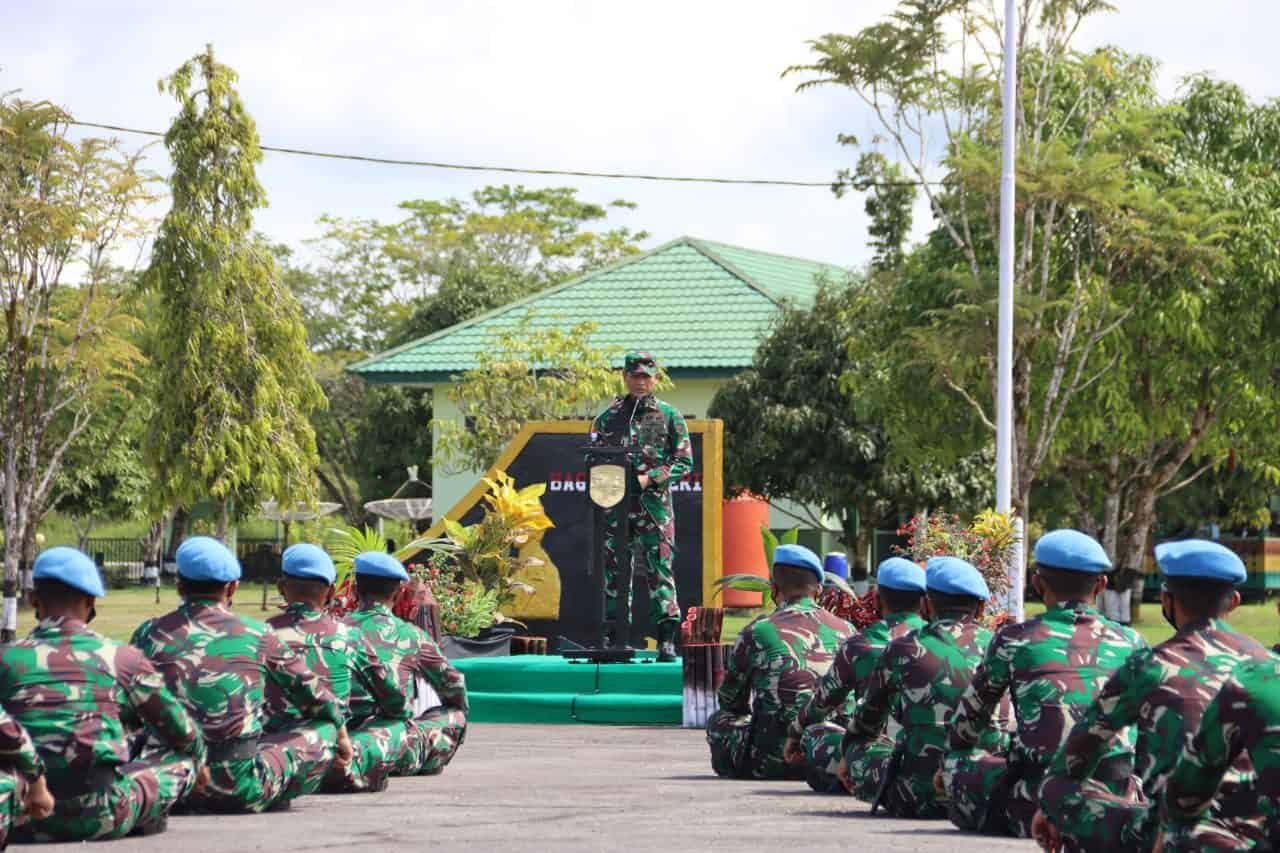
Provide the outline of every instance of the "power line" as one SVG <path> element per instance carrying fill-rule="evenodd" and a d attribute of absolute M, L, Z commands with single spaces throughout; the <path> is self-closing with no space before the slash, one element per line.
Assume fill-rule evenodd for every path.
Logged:
<path fill-rule="evenodd" d="M 601 172 L 581 170 L 547 169 L 452 163 L 433 161 L 399 159 L 365 155 L 344 154 L 294 148 L 260 145 L 261 150 L 293 155 L 385 165 L 394 165 L 466 171 L 649 181 L 658 182 L 794 187 L 830 189 L 840 181 L 806 181 L 802 180 L 677 176 L 621 172 Z M 166 135 L 160 132 L 100 123 L 72 120 L 70 125 L 162 138 Z M 886 181 L 882 182 L 859 182 L 859 186 L 919 186 L 919 181 Z"/>

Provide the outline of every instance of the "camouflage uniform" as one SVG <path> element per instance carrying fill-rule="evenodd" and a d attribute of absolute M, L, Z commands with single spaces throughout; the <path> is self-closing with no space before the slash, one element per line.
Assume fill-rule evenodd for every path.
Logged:
<path fill-rule="evenodd" d="M 982 659 L 993 634 L 971 618 L 936 620 L 920 630 L 891 641 L 876 666 L 851 722 L 842 748 L 855 796 L 871 803 L 885 785 L 891 761 L 900 762 L 881 799 L 890 815 L 906 818 L 930 819 L 946 817 L 946 803 L 938 802 L 932 781 L 946 754 L 946 723 Z M 985 730 L 978 747 L 997 752 L 1007 746 L 1007 734 L 997 725 Z M 901 727 L 893 740 L 884 734 L 885 724 L 890 717 Z M 1007 719 L 1007 712 L 1000 715 L 1002 725 Z"/>
<path fill-rule="evenodd" d="M 56 800 L 53 814 L 18 830 L 23 839 L 72 841 L 123 837 L 138 827 L 153 825 L 164 818 L 174 804 L 190 794 L 205 758 L 205 743 L 195 722 L 165 686 L 163 679 L 137 649 L 102 637 L 78 620 L 59 618 L 42 620 L 28 637 L 0 650 L 0 703 L 29 732 L 46 769 L 49 787 Z M 144 726 L 156 746 L 131 762 L 130 732 Z M 32 767 L 20 759 L 16 766 L 31 779 Z"/>
<path fill-rule="evenodd" d="M 1216 697 L 1206 706 L 1197 731 L 1166 778 L 1161 815 L 1166 850 L 1247 849 L 1248 838 L 1235 836 L 1229 826 L 1206 826 L 1206 812 L 1211 819 L 1214 801 L 1221 796 L 1220 786 L 1246 754 L 1253 767 L 1253 803 L 1261 812 L 1266 840 L 1257 849 L 1276 849 L 1280 844 L 1280 662 L 1272 658 L 1240 664 L 1231 674 Z"/>
<path fill-rule="evenodd" d="M 1205 709 L 1233 668 L 1246 659 L 1266 659 L 1267 649 L 1219 620 L 1207 620 L 1183 627 L 1171 639 L 1153 649 L 1136 651 L 1118 670 L 1075 727 L 1054 760 L 1040 790 L 1041 809 L 1058 828 L 1069 850 L 1150 850 L 1155 840 L 1158 819 L 1150 804 L 1159 802 L 1169 772 L 1198 726 Z M 1237 837 L 1257 839 L 1261 830 L 1255 795 L 1248 781 L 1250 767 L 1235 765 L 1205 824 L 1211 833 L 1224 826 Z M 1136 726 L 1135 785 L 1129 796 L 1119 798 L 1091 777 L 1109 743 L 1128 726 Z"/>
<path fill-rule="evenodd" d="M 30 737 L 24 728 L 0 706 L 0 850 L 7 845 L 11 829 L 22 815 L 27 786 L 45 773 L 45 767 Z"/>
<path fill-rule="evenodd" d="M 199 724 L 209 744 L 212 783 L 192 799 L 192 805 L 213 811 L 258 812 L 317 789 L 333 759 L 337 728 L 344 724 L 344 709 L 316 674 L 265 624 L 237 614 L 221 603 L 200 599 L 185 601 L 177 610 L 141 624 L 132 639 L 163 674 L 170 690 L 181 700 Z M 300 723 L 266 734 L 266 685 L 275 681 L 300 714 Z"/>
<path fill-rule="evenodd" d="M 889 642 L 924 627 L 926 622 L 916 611 L 892 612 L 846 640 L 841 646 L 830 669 L 820 680 L 813 696 L 800 712 L 791 727 L 788 738 L 800 741 L 806 760 L 806 776 L 808 783 L 814 790 L 825 793 L 841 793 L 844 789 L 836 774 L 836 766 L 842 757 L 841 745 L 858 697 L 864 695 L 868 679 Z"/>
<path fill-rule="evenodd" d="M 387 606 L 380 603 L 352 612 L 345 621 L 360 632 L 383 664 L 395 674 L 399 682 L 407 688 L 423 677 L 433 688 L 444 705 L 404 722 L 375 719 L 380 715 L 379 703 L 362 682 L 352 684 L 350 708 L 353 721 L 359 730 L 372 738 L 393 742 L 403 736 L 407 742 L 395 770 L 397 775 L 433 775 L 442 771 L 465 740 L 468 705 L 464 675 L 450 665 L 432 638 L 418 627 L 395 616 Z"/>
<path fill-rule="evenodd" d="M 960 828 L 1027 837 L 1037 806 L 1037 794 L 1042 777 L 1070 730 L 1114 672 L 1135 649 L 1146 648 L 1146 642 L 1133 630 L 1104 619 L 1092 605 L 1076 601 L 1059 603 L 1037 618 L 1000 628 L 952 718 L 948 736 L 948 753 L 943 770 L 946 789 L 951 797 L 951 818 Z M 1132 730 L 1128 730 L 1100 755 L 1098 778 L 1107 782 L 1112 793 L 1124 794 L 1132 768 Z M 1006 691 L 1010 691 L 1018 727 L 1007 752 L 986 750 L 980 745 L 993 713 Z"/>
<path fill-rule="evenodd" d="M 741 631 L 730 658 L 727 671 L 718 692 L 720 709 L 706 723 L 713 769 L 720 776 L 768 778 L 802 778 L 803 768 L 789 768 L 783 756 L 787 735 L 797 715 L 809 700 L 819 680 L 830 667 L 839 644 L 853 633 L 851 625 L 819 607 L 812 598 L 806 596 L 788 602 L 772 614 L 755 619 Z"/>
<path fill-rule="evenodd" d="M 305 603 L 295 601 L 279 614 L 268 619 L 268 624 L 286 645 L 302 658 L 307 668 L 317 675 L 344 708 L 348 706 L 353 683 L 359 683 L 376 704 L 378 716 L 364 721 L 365 729 L 349 731 L 354 753 L 352 760 L 343 772 L 332 772 L 324 788 L 335 791 L 360 791 L 381 789 L 386 778 L 401 758 L 405 747 L 404 721 L 409 715 L 406 695 L 393 670 L 384 664 L 358 630 Z M 265 728 L 270 733 L 302 724 L 303 719 L 276 682 L 268 681 L 266 694 L 269 718 Z"/>
<path fill-rule="evenodd" d="M 631 548 L 641 548 L 645 556 L 650 594 L 650 625 L 657 626 L 664 621 L 678 622 L 681 617 L 672 565 L 675 539 L 675 522 L 670 489 L 693 469 L 692 446 L 683 416 L 675 408 L 651 395 L 637 401 L 628 395 L 620 395 L 593 421 L 592 432 L 596 440 L 605 445 L 634 447 L 633 475 L 646 474 L 652 482 L 642 491 L 634 481 L 625 507 L 621 504 L 606 512 L 605 569 L 606 619 L 612 619 L 617 611 L 617 592 L 615 581 L 620 559 L 632 560 L 632 553 L 618 555 L 616 545 L 624 519 L 628 525 Z M 625 590 L 629 602 L 632 590 Z"/>

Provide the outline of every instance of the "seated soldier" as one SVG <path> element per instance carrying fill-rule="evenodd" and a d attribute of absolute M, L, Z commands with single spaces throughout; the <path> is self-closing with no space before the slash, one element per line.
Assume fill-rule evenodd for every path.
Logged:
<path fill-rule="evenodd" d="M 7 846 L 11 830 L 20 820 L 39 821 L 49 816 L 54 808 L 55 802 L 47 786 L 44 766 L 28 732 L 0 706 L 0 851 Z"/>
<path fill-rule="evenodd" d="M 331 558 L 321 547 L 301 542 L 286 549 L 282 558 L 282 576 L 277 588 L 287 604 L 285 611 L 266 620 L 282 641 L 302 658 L 304 662 L 346 709 L 353 683 L 359 682 L 377 704 L 382 725 L 377 732 L 350 732 L 354 756 L 345 769 L 334 767 L 324 785 L 325 790 L 337 792 L 380 791 L 405 749 L 405 719 L 410 715 L 406 696 L 393 672 L 378 657 L 359 631 L 324 612 L 333 595 L 336 572 Z M 274 680 L 267 683 L 268 720 L 264 729 L 269 733 L 289 729 L 304 721 Z"/>
<path fill-rule="evenodd" d="M 899 556 L 882 561 L 877 571 L 875 598 L 881 618 L 848 639 L 842 644 L 829 671 L 820 679 L 812 697 L 792 723 L 786 748 L 787 762 L 794 764 L 803 762 L 809 786 L 820 793 L 844 793 L 845 789 L 835 772 L 842 758 L 841 745 L 856 702 L 864 693 L 870 675 L 888 643 L 926 625 L 921 612 L 926 587 L 924 570 L 914 563 Z"/>
<path fill-rule="evenodd" d="M 433 639 L 421 629 L 393 614 L 390 605 L 408 575 L 401 563 L 388 553 L 365 552 L 355 557 L 355 580 L 359 606 L 345 620 L 362 634 L 383 664 L 396 673 L 397 680 L 406 690 L 420 678 L 432 687 L 443 704 L 409 720 L 406 726 L 406 746 L 394 772 L 398 775 L 434 775 L 440 773 L 453 757 L 465 738 L 468 708 L 464 676 L 448 662 Z M 380 718 L 380 704 L 360 681 L 352 685 L 350 708 L 353 726 L 369 736 L 385 739 L 395 738 L 395 721 Z"/>
<path fill-rule="evenodd" d="M 1206 707 L 1198 729 L 1167 777 L 1161 805 L 1161 833 L 1155 849 L 1168 851 L 1235 850 L 1277 850 L 1280 846 L 1280 660 L 1273 658 L 1244 662 L 1232 671 L 1219 692 Z M 1234 836 L 1229 827 L 1219 824 L 1214 832 L 1207 832 L 1221 785 L 1246 756 L 1252 765 L 1254 776 L 1248 780 L 1262 821 L 1257 833 L 1250 831 L 1247 836 Z M 1250 848 L 1249 838 L 1259 833 L 1264 840 Z"/>
<path fill-rule="evenodd" d="M 931 819 L 946 817 L 948 804 L 939 801 L 934 790 L 934 778 L 946 754 L 946 723 L 980 662 L 993 635 L 980 624 L 990 592 L 977 568 L 955 557 L 943 556 L 930 559 L 925 572 L 930 620 L 925 627 L 890 642 L 870 676 L 865 693 L 851 721 L 843 745 L 843 760 L 837 772 L 851 793 L 863 800 L 884 806 L 892 816 L 904 818 Z M 1007 743 L 1007 735 L 999 728 L 991 728 L 980 741 L 983 748 L 997 751 Z M 893 740 L 884 735 L 885 723 L 891 716 L 900 728 Z"/>
<path fill-rule="evenodd" d="M 1228 549 L 1214 542 L 1193 540 L 1159 545 L 1154 553 L 1165 578 L 1162 599 L 1162 612 L 1178 633 L 1158 647 L 1136 651 L 1112 677 L 1075 727 L 1055 759 L 1040 790 L 1041 811 L 1033 823 L 1033 835 L 1047 849 L 1151 851 L 1158 831 L 1158 804 L 1168 774 L 1197 729 L 1206 707 L 1233 669 L 1246 660 L 1268 659 L 1269 653 L 1260 643 L 1232 629 L 1223 618 L 1241 602 L 1236 586 L 1248 577 L 1242 560 Z M 1196 847 L 1215 847 L 1222 838 L 1233 839 L 1232 849 L 1261 841 L 1262 818 L 1250 779 L 1253 770 L 1245 760 L 1236 764 L 1198 824 L 1181 833 Z M 1110 743 L 1128 726 L 1137 727 L 1132 796 L 1118 797 L 1092 777 Z"/>
<path fill-rule="evenodd" d="M 164 828 L 169 810 L 207 778 L 204 741 L 195 722 L 165 686 L 161 677 L 139 650 L 106 638 L 87 628 L 95 613 L 95 599 L 106 594 L 96 568 L 89 556 L 69 547 L 54 547 L 38 555 L 33 568 L 34 600 L 39 623 L 28 637 L 0 650 L 0 704 L 29 731 L 48 775 L 48 787 L 56 799 L 52 813 L 18 828 L 17 837 L 23 840 L 81 841 L 157 832 Z M 155 746 L 131 762 L 129 734 L 141 724 Z"/>
<path fill-rule="evenodd" d="M 942 781 L 951 802 L 950 818 L 959 828 L 1029 837 L 1043 775 L 1069 733 L 1107 681 L 1135 649 L 1147 647 L 1144 640 L 1131 629 L 1104 619 L 1094 607 L 1096 596 L 1105 586 L 1110 562 L 1099 542 L 1075 530 L 1057 530 L 1042 536 L 1035 548 L 1036 572 L 1030 581 L 1045 603 L 1046 613 L 1025 622 L 1003 626 L 996 634 L 982 663 L 951 717 Z M 1101 757 L 1095 777 L 1105 781 L 1112 793 L 1124 794 L 1132 768 L 1132 732 L 1111 744 Z M 1017 725 L 1008 751 L 990 751 L 982 746 L 992 715 L 1007 692 L 1011 695 Z"/>
<path fill-rule="evenodd" d="M 784 757 L 787 732 L 831 664 L 838 646 L 854 632 L 850 624 L 818 606 L 813 598 L 821 591 L 825 573 L 816 554 L 800 545 L 782 545 L 776 549 L 771 573 L 772 597 L 778 609 L 753 621 L 742 630 L 733 649 L 718 696 L 720 709 L 707 720 L 707 735 L 713 769 L 719 776 L 767 778 L 804 778 L 803 765 L 789 767 Z"/>
<path fill-rule="evenodd" d="M 210 784 L 191 798 L 192 806 L 218 812 L 255 812 L 286 807 L 291 799 L 315 790 L 331 762 L 349 763 L 352 748 L 346 733 L 344 708 L 320 680 L 265 624 L 236 613 L 229 606 L 238 587 L 240 564 L 223 544 L 204 536 L 188 539 L 177 549 L 178 591 L 183 602 L 177 610 L 142 623 L 132 639 L 162 673 L 170 690 L 180 699 L 198 723 L 209 745 Z M 266 718 L 265 690 L 267 681 L 277 682 L 303 721 L 293 726 L 266 735 L 263 729 Z"/>

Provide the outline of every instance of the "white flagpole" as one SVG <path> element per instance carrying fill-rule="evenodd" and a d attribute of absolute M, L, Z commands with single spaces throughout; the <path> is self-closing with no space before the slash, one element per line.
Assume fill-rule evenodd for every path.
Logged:
<path fill-rule="evenodd" d="M 996 510 L 1007 513 L 1012 507 L 1012 473 L 1013 451 L 1012 414 L 1013 308 L 1014 297 L 1013 274 L 1015 243 L 1015 188 L 1017 63 L 1016 54 L 1018 23 L 1015 0 L 1006 0 L 1004 26 L 1002 170 L 1000 193 L 999 286 L 997 378 Z M 1023 617 L 1024 579 L 1022 538 L 1019 534 L 1011 567 L 1010 610 L 1016 620 L 1021 621 Z"/>

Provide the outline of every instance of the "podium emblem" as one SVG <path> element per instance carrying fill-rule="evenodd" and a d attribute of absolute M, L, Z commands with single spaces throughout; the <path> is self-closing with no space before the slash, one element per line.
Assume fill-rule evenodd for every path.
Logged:
<path fill-rule="evenodd" d="M 589 469 L 589 496 L 594 504 L 603 509 L 612 508 L 622 501 L 626 494 L 626 466 L 615 464 L 596 464 Z"/>

